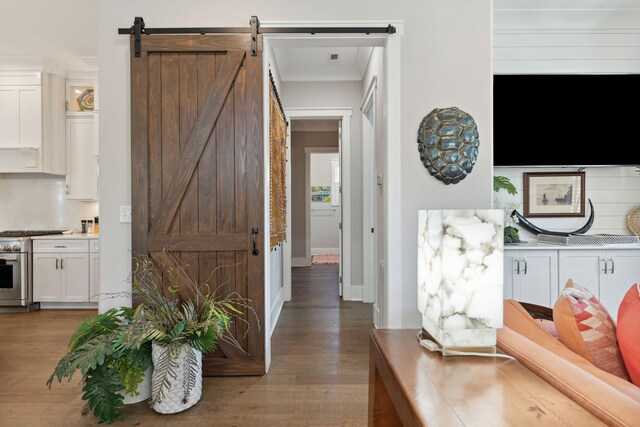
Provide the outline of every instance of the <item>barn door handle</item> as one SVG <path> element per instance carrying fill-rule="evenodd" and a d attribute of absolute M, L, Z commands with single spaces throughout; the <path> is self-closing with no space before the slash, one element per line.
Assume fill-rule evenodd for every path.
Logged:
<path fill-rule="evenodd" d="M 255 256 L 259 255 L 259 251 L 257 248 L 257 237 L 259 230 L 258 228 L 252 228 L 252 235 L 253 249 L 252 254 Z"/>

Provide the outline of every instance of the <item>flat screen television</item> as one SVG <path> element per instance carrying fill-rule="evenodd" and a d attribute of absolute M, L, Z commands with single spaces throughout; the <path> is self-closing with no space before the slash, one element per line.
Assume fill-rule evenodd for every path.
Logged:
<path fill-rule="evenodd" d="M 640 165 L 640 125 L 640 74 L 601 74 L 597 75 L 494 75 L 493 105 L 494 141 L 494 166 L 585 166 Z M 623 101 L 632 107 L 623 107 Z"/>

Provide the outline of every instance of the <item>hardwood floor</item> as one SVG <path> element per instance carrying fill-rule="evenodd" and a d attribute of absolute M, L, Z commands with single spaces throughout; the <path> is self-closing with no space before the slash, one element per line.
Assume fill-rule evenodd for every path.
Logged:
<path fill-rule="evenodd" d="M 313 267 L 293 269 L 292 301 L 285 304 L 272 339 L 272 359 L 269 373 L 263 377 L 204 377 L 202 400 L 192 408 L 180 414 L 172 415 L 155 414 L 145 402 L 127 406 L 124 411 L 125 419 L 115 425 L 156 426 L 172 425 L 209 426 L 362 426 L 367 424 L 368 332 L 372 325 L 372 309 L 370 304 L 341 301 L 338 295 L 337 265 L 313 265 Z M 85 310 L 49 310 L 23 314 L 0 314 L 0 426 L 71 426 L 96 425 L 96 418 L 79 414 L 83 406 L 78 376 L 71 383 L 55 384 L 49 391 L 45 384 L 59 358 L 66 352 L 66 344 L 71 333 L 85 317 L 95 312 Z"/>

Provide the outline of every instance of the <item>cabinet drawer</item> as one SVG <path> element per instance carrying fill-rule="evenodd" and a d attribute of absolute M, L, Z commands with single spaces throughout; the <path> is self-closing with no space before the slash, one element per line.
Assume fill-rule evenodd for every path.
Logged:
<path fill-rule="evenodd" d="M 97 253 L 100 251 L 99 248 L 99 240 L 97 239 L 91 239 L 89 245 L 91 254 L 92 253 Z"/>
<path fill-rule="evenodd" d="M 68 252 L 89 252 L 89 240 L 70 240 L 33 240 L 33 252 L 55 252 L 59 253 Z"/>

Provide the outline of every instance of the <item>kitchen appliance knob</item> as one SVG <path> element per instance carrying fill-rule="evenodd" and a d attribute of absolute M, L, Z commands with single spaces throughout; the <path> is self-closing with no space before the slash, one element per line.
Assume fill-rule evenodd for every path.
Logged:
<path fill-rule="evenodd" d="M 10 245 L 4 245 L 2 249 L 4 250 L 2 251 L 6 251 L 8 252 L 12 250 Z"/>
<path fill-rule="evenodd" d="M 22 249 L 21 248 L 20 245 L 17 244 L 13 246 L 12 249 L 13 251 L 18 252 Z"/>

